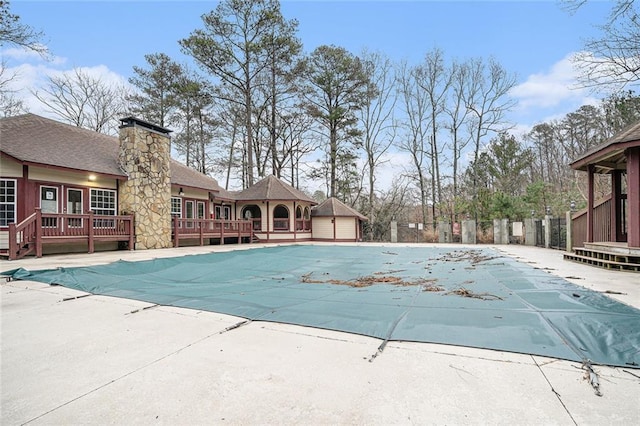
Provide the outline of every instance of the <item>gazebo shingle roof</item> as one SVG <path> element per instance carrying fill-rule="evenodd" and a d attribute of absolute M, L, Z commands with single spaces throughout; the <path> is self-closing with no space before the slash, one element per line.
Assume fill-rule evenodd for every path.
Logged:
<path fill-rule="evenodd" d="M 263 200 L 286 201 L 305 201 L 313 204 L 317 204 L 313 199 L 301 191 L 283 182 L 275 176 L 270 175 L 248 188 L 233 194 L 234 198 L 241 201 L 259 201 Z"/>

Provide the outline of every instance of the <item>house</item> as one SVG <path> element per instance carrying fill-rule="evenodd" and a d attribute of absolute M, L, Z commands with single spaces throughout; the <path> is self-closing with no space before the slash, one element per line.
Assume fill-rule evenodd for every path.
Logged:
<path fill-rule="evenodd" d="M 588 172 L 587 207 L 584 212 L 579 212 L 572 217 L 575 253 L 565 255 L 566 259 L 605 267 L 639 271 L 640 267 L 640 121 L 627 127 L 603 143 L 587 151 L 571 163 L 572 169 Z M 594 194 L 594 177 L 596 173 L 610 175 L 612 191 L 610 197 L 597 203 Z"/>
<path fill-rule="evenodd" d="M 11 259 L 34 253 L 38 256 L 43 253 L 80 251 L 117 248 L 144 249 L 175 247 L 181 244 L 205 244 L 260 241 L 313 241 L 312 210 L 316 202 L 302 192 L 271 176 L 242 191 L 236 192 L 226 191 L 213 179 L 183 165 L 170 157 L 170 130 L 132 117 L 122 118 L 119 137 L 105 135 L 32 114 L 0 119 L 0 254 Z M 352 239 L 351 233 L 338 239 Z"/>

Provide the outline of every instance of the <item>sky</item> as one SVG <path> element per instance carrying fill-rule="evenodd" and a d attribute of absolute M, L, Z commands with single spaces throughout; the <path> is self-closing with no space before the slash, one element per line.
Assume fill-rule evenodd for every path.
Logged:
<path fill-rule="evenodd" d="M 595 103 L 597 96 L 575 86 L 576 71 L 571 61 L 572 55 L 583 49 L 585 39 L 599 35 L 597 25 L 604 23 L 613 3 L 604 1 L 591 1 L 571 15 L 558 1 L 438 1 L 424 0 L 402 1 L 368 1 L 280 0 L 284 18 L 298 20 L 298 33 L 306 53 L 323 44 L 339 45 L 356 54 L 363 49 L 383 52 L 395 61 L 405 60 L 410 64 L 418 64 L 431 49 L 438 48 L 450 59 L 494 58 L 509 72 L 515 74 L 518 84 L 510 93 L 517 103 L 509 118 L 517 130 L 526 131 L 536 124 L 572 112 L 582 105 Z M 133 75 L 133 66 L 147 68 L 143 55 L 163 52 L 181 63 L 191 60 L 180 51 L 178 41 L 203 26 L 201 16 L 215 9 L 217 1 L 144 0 L 140 1 L 47 1 L 11 0 L 11 12 L 19 16 L 22 22 L 44 33 L 43 41 L 51 52 L 49 60 L 12 48 L 5 48 L 0 52 L 9 70 L 18 72 L 12 85 L 33 113 L 51 117 L 28 90 L 40 87 L 48 77 L 80 66 L 110 81 L 124 81 Z"/>

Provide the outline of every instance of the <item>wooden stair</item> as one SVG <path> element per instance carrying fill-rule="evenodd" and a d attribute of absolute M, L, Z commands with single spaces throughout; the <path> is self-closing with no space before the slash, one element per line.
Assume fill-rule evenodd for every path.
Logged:
<path fill-rule="evenodd" d="M 575 248 L 575 253 L 568 253 L 564 254 L 564 259 L 571 261 L 578 262 L 603 268 L 623 271 L 640 272 L 640 250 L 636 249 L 630 249 L 626 247 L 603 243 L 585 243 L 585 247 L 581 248 Z"/>

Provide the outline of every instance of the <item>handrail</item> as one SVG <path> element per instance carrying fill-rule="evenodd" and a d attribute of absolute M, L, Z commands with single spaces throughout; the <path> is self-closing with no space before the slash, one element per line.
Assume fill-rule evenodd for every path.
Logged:
<path fill-rule="evenodd" d="M 9 224 L 9 231 L 8 235 L 9 241 L 9 260 L 15 260 L 21 258 L 35 250 L 35 246 L 33 243 L 36 237 L 35 226 L 37 218 L 37 212 L 35 212 L 18 224 L 13 223 Z"/>

